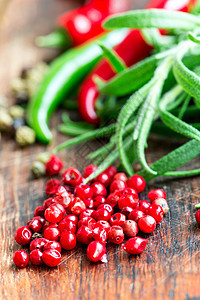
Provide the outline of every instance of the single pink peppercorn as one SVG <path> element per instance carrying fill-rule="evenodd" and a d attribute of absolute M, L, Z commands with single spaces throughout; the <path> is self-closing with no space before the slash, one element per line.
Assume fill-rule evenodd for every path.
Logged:
<path fill-rule="evenodd" d="M 142 253 L 145 249 L 147 244 L 147 240 L 143 238 L 139 237 L 134 237 L 130 239 L 126 242 L 126 243 L 122 245 L 122 249 L 126 251 L 128 253 L 134 255 Z"/>
<path fill-rule="evenodd" d="M 22 268 L 26 267 L 27 266 L 29 261 L 29 257 L 27 253 L 28 252 L 26 252 L 23 250 L 18 250 L 14 253 L 13 257 L 13 261 L 17 267 Z"/>
<path fill-rule="evenodd" d="M 79 197 L 80 199 L 85 200 L 92 197 L 93 196 L 93 192 L 92 188 L 88 185 L 82 184 L 80 184 L 76 186 L 74 192 L 75 196 Z"/>
<path fill-rule="evenodd" d="M 120 192 L 122 191 L 116 191 L 114 192 L 109 195 L 108 196 L 106 200 L 106 203 L 112 206 L 113 207 L 115 207 L 118 203 L 120 197 L 122 193 Z"/>
<path fill-rule="evenodd" d="M 167 201 L 163 198 L 158 198 L 156 199 L 151 203 L 153 204 L 160 205 L 162 208 L 164 212 L 165 215 L 169 210 L 169 207 Z"/>
<path fill-rule="evenodd" d="M 77 216 L 78 216 L 86 209 L 86 205 L 85 204 L 79 197 L 75 197 L 74 201 L 73 201 L 71 206 L 70 204 L 70 209 L 71 213 Z"/>
<path fill-rule="evenodd" d="M 39 216 L 44 217 L 44 212 L 45 210 L 43 206 L 40 206 L 36 207 L 36 208 L 34 212 L 34 217 Z"/>
<path fill-rule="evenodd" d="M 59 174 L 59 173 L 63 167 L 63 163 L 59 157 L 55 155 L 51 155 L 50 159 L 49 160 L 45 165 L 46 170 L 46 174 L 49 176 L 53 176 Z"/>
<path fill-rule="evenodd" d="M 76 235 L 72 232 L 66 230 L 62 232 L 60 238 L 60 243 L 63 249 L 64 248 L 66 250 L 71 250 L 76 247 Z"/>
<path fill-rule="evenodd" d="M 162 208 L 160 205 L 152 204 L 148 209 L 147 214 L 151 216 L 155 219 L 157 223 L 161 221 L 163 219 L 164 213 L 163 209 Z"/>
<path fill-rule="evenodd" d="M 112 215 L 110 219 L 110 223 L 112 226 L 119 225 L 117 226 L 122 226 L 126 220 L 126 216 L 121 213 L 116 213 Z"/>
<path fill-rule="evenodd" d="M 129 214 L 134 210 L 132 207 L 125 206 L 127 207 L 123 207 L 121 211 L 122 215 L 123 213 L 128 219 Z"/>
<path fill-rule="evenodd" d="M 96 223 L 100 225 L 108 232 L 106 233 L 108 233 L 111 227 L 110 223 L 106 221 L 102 220 L 101 220 Z"/>
<path fill-rule="evenodd" d="M 51 196 L 55 195 L 60 184 L 60 181 L 57 179 L 52 179 L 48 180 L 45 186 L 45 191 L 46 195 Z"/>
<path fill-rule="evenodd" d="M 123 208 L 128 206 L 129 207 L 136 208 L 139 201 L 139 198 L 132 194 L 125 194 L 123 195 L 119 198 L 118 203 L 119 209 L 123 209 Z"/>
<path fill-rule="evenodd" d="M 135 221 L 131 220 L 126 220 L 123 224 L 122 226 L 124 234 L 128 236 L 129 237 L 135 237 L 138 233 L 139 229 L 137 223 Z"/>
<path fill-rule="evenodd" d="M 29 228 L 30 229 L 34 232 L 40 232 L 45 222 L 45 219 L 39 216 L 35 217 L 31 220 L 32 221 L 27 222 L 27 224 Z"/>
<path fill-rule="evenodd" d="M 145 216 L 145 213 L 144 212 L 137 209 L 135 209 L 131 212 L 130 213 L 128 217 L 128 219 L 135 221 L 137 223 L 138 223 L 139 219 Z"/>
<path fill-rule="evenodd" d="M 92 235 L 92 236 L 94 239 L 95 240 L 102 242 L 106 243 L 104 242 L 106 242 L 108 238 L 108 234 L 106 230 L 103 228 L 101 224 L 96 224 L 93 230 Z"/>
<path fill-rule="evenodd" d="M 139 193 L 143 191 L 145 189 L 146 183 L 143 177 L 139 175 L 134 175 L 130 177 L 127 181 L 128 188 L 129 187 L 130 187 L 134 189 Z"/>
<path fill-rule="evenodd" d="M 74 187 L 77 185 L 79 185 L 82 181 L 82 176 L 78 169 L 74 168 L 69 168 L 63 172 L 62 177 L 62 181 L 66 184 L 71 186 Z"/>
<path fill-rule="evenodd" d="M 148 193 L 148 197 L 151 202 L 158 198 L 162 198 L 166 199 L 166 193 L 161 189 L 157 189 L 153 190 Z"/>
<path fill-rule="evenodd" d="M 111 181 L 111 178 L 106 172 L 102 172 L 101 174 L 97 176 L 96 181 L 102 184 L 106 187 L 107 187 L 109 186 Z"/>
<path fill-rule="evenodd" d="M 83 244 L 88 244 L 93 240 L 92 233 L 92 229 L 86 226 L 81 226 L 78 230 L 76 234 L 77 241 Z"/>
<path fill-rule="evenodd" d="M 120 180 L 115 180 L 111 183 L 110 187 L 110 191 L 111 193 L 117 190 L 119 190 L 123 191 L 127 186 L 127 185 L 124 181 Z"/>
<path fill-rule="evenodd" d="M 94 218 L 90 217 L 85 217 L 81 219 L 80 219 L 78 223 L 78 228 L 79 228 L 84 225 L 85 226 L 90 227 L 88 228 L 92 228 L 93 225 L 97 223 L 96 222 Z"/>
<path fill-rule="evenodd" d="M 74 222 L 77 226 L 78 222 L 78 217 L 76 215 L 70 214 L 64 217 L 66 218 L 63 219 L 68 220 Z"/>
<path fill-rule="evenodd" d="M 45 211 L 50 205 L 51 205 L 55 203 L 55 198 L 51 197 L 43 201 L 43 207 Z"/>
<path fill-rule="evenodd" d="M 43 252 L 43 256 L 42 257 L 43 261 L 46 265 L 50 267 L 54 267 L 60 264 L 61 260 L 61 253 L 59 251 L 52 249 L 48 249 Z"/>
<path fill-rule="evenodd" d="M 156 227 L 156 222 L 154 218 L 151 216 L 147 215 L 139 219 L 138 224 L 140 230 L 145 233 L 150 233 L 154 231 Z"/>
<path fill-rule="evenodd" d="M 90 261 L 95 262 L 101 261 L 102 262 L 106 262 L 106 256 L 105 258 L 106 251 L 105 244 L 101 242 L 97 241 L 93 241 L 88 245 L 87 250 L 87 256 Z"/>
<path fill-rule="evenodd" d="M 38 265 L 38 266 L 43 264 L 43 260 L 42 259 L 43 254 L 39 249 L 35 249 L 31 251 L 30 254 L 30 262 L 34 265 Z"/>
<path fill-rule="evenodd" d="M 23 246 L 28 244 L 30 241 L 32 236 L 32 232 L 30 230 L 27 226 L 23 226 L 19 228 L 16 231 L 15 235 L 15 239 L 18 244 Z"/>
<path fill-rule="evenodd" d="M 138 198 L 138 193 L 135 189 L 128 187 L 124 189 L 122 193 L 123 194 L 131 194 L 135 196 L 135 198 Z"/>
<path fill-rule="evenodd" d="M 84 200 L 84 202 L 87 208 L 92 209 L 94 208 L 94 200 L 91 198 L 87 198 L 89 199 Z"/>
<path fill-rule="evenodd" d="M 59 229 L 61 233 L 65 230 L 72 231 L 70 232 L 76 233 L 77 229 L 77 223 L 74 222 L 69 219 L 64 218 L 64 219 L 60 221 L 58 225 L 58 229 Z"/>
<path fill-rule="evenodd" d="M 200 209 L 196 212 L 195 217 L 198 224 L 199 226 L 200 224 Z"/>
<path fill-rule="evenodd" d="M 127 177 L 125 173 L 121 172 L 122 173 L 116 173 L 113 178 L 113 180 L 120 180 L 126 182 L 127 181 Z"/>
<path fill-rule="evenodd" d="M 61 205 L 65 208 L 68 208 L 71 204 L 72 200 L 73 202 L 74 196 L 66 190 L 65 186 L 59 186 L 57 191 L 56 194 L 55 199 L 54 197 L 55 202 Z"/>
<path fill-rule="evenodd" d="M 121 244 L 122 243 L 124 239 L 124 235 L 122 227 L 118 226 L 112 226 L 108 233 L 108 240 L 113 243 L 117 244 Z"/>
<path fill-rule="evenodd" d="M 109 213 L 113 214 L 113 209 L 111 205 L 104 203 L 106 204 L 101 204 L 98 208 L 97 210 L 102 209 L 106 209 Z"/>
<path fill-rule="evenodd" d="M 102 196 L 98 196 L 94 198 L 93 204 L 93 208 L 95 209 L 99 208 L 100 205 L 105 203 L 106 202 L 106 198 Z"/>
<path fill-rule="evenodd" d="M 61 252 L 61 244 L 59 242 L 55 241 L 48 241 L 43 247 L 43 251 L 50 249 L 53 249 L 58 251 Z"/>
<path fill-rule="evenodd" d="M 46 239 L 54 241 L 54 240 L 57 241 L 58 241 L 60 236 L 60 232 L 58 228 L 56 227 L 47 227 L 44 231 L 43 236 L 44 234 L 44 238 L 46 238 Z"/>
<path fill-rule="evenodd" d="M 60 222 L 63 218 L 65 214 L 65 210 L 62 205 L 58 204 L 53 204 L 49 206 L 45 211 L 44 215 L 46 220 L 52 223 L 56 223 Z"/>
<path fill-rule="evenodd" d="M 93 198 L 97 198 L 95 197 L 100 196 L 106 197 L 107 195 L 107 191 L 104 185 L 99 182 L 94 182 L 91 186 L 91 187 L 93 191 Z"/>
<path fill-rule="evenodd" d="M 91 164 L 91 165 L 86 166 L 83 172 L 83 177 L 86 178 L 88 177 L 97 170 L 98 166 L 94 165 Z"/>
<path fill-rule="evenodd" d="M 113 166 L 112 165 L 108 167 L 104 172 L 108 174 L 110 178 L 113 178 L 116 173 L 117 173 L 117 169 Z"/>
<path fill-rule="evenodd" d="M 99 209 L 92 214 L 92 216 L 96 221 L 105 220 L 103 221 L 108 221 L 110 219 L 111 215 L 111 213 L 106 209 L 103 208 Z"/>
<path fill-rule="evenodd" d="M 148 201 L 146 200 L 143 200 L 139 201 L 139 207 L 138 205 L 137 209 L 142 211 L 146 214 L 148 210 L 151 205 L 152 204 Z"/>
<path fill-rule="evenodd" d="M 32 241 L 31 240 L 30 247 L 30 251 L 35 250 L 33 249 L 38 249 L 42 251 L 43 251 L 43 248 L 46 243 L 50 241 L 45 238 L 38 238 L 36 239 Z"/>
<path fill-rule="evenodd" d="M 85 209 L 79 216 L 80 221 L 81 219 L 86 217 L 90 217 L 94 211 L 94 209 L 90 209 L 89 208 Z"/>

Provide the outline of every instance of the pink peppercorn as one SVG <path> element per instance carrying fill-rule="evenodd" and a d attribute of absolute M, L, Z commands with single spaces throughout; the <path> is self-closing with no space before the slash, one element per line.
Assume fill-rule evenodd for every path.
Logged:
<path fill-rule="evenodd" d="M 107 260 L 105 259 L 106 249 L 104 243 L 97 241 L 93 241 L 88 245 L 87 252 L 87 256 L 90 261 L 95 262 L 101 261 L 104 262 Z"/>
<path fill-rule="evenodd" d="M 127 181 L 128 188 L 129 187 L 130 187 L 134 189 L 139 193 L 143 191 L 145 189 L 146 183 L 143 177 L 139 175 L 134 175 L 130 177 Z"/>
<path fill-rule="evenodd" d="M 53 176 L 59 174 L 59 173 L 63 167 L 63 163 L 58 156 L 54 155 L 51 155 L 50 159 L 49 160 L 45 165 L 46 170 L 46 174 L 49 176 Z"/>
<path fill-rule="evenodd" d="M 42 257 L 43 261 L 46 265 L 50 267 L 54 267 L 60 264 L 61 260 L 61 255 L 59 251 L 52 249 L 48 249 L 43 252 L 43 256 Z"/>
<path fill-rule="evenodd" d="M 122 245 L 122 249 L 123 249 L 128 253 L 134 255 L 142 253 L 145 249 L 147 244 L 147 240 L 143 238 L 138 237 L 134 237 L 130 239 L 126 242 L 126 243 Z"/>
<path fill-rule="evenodd" d="M 27 253 L 23 250 L 19 250 L 15 252 L 13 256 L 13 261 L 17 267 L 22 268 L 26 267 L 27 266 L 29 261 L 29 257 Z"/>

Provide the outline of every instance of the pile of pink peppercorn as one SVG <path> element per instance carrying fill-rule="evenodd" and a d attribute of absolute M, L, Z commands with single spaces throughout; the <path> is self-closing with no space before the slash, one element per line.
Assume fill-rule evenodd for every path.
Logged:
<path fill-rule="evenodd" d="M 72 250 L 77 246 L 77 243 L 87 245 L 87 256 L 90 261 L 95 262 L 106 262 L 106 245 L 109 241 L 114 244 L 122 244 L 122 247 L 127 253 L 135 255 L 143 252 L 147 244 L 147 240 L 137 235 L 141 232 L 146 233 L 150 233 L 154 231 L 157 225 L 163 218 L 164 214 L 168 212 L 169 208 L 166 199 L 166 193 L 160 189 L 153 190 L 148 193 L 148 200 L 139 200 L 138 194 L 144 190 L 146 184 L 144 178 L 138 175 L 134 175 L 128 179 L 125 173 L 117 173 L 117 169 L 113 166 L 109 167 L 94 180 L 87 185 L 82 183 L 84 179 L 93 173 L 98 167 L 94 165 L 88 165 L 84 170 L 83 177 L 77 168 L 69 168 L 63 172 L 61 182 L 57 179 L 51 179 L 46 183 L 45 192 L 48 197 L 43 203 L 43 205 L 36 208 L 33 219 L 27 222 L 27 225 L 19 228 L 15 234 L 15 239 L 18 244 L 22 246 L 28 245 L 30 249 L 30 256 L 25 250 L 19 250 L 14 253 L 13 260 L 18 267 L 26 267 L 30 261 L 33 265 L 40 265 L 44 264 L 50 267 L 55 267 L 61 263 L 61 249 Z M 56 156 L 52 155 L 50 159 L 46 164 L 46 173 L 50 176 L 57 175 L 63 167 L 62 161 Z"/>

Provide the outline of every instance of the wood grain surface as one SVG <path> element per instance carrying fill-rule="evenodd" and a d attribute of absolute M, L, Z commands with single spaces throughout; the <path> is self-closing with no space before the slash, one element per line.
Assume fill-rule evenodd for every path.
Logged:
<path fill-rule="evenodd" d="M 124 299 L 176 299 L 195 300 L 200 299 L 200 230 L 195 223 L 194 212 L 194 204 L 199 202 L 200 195 L 199 178 L 188 179 L 174 181 L 170 180 L 151 182 L 142 196 L 145 200 L 149 189 L 157 187 L 164 187 L 168 196 L 170 211 L 152 235 L 148 236 L 148 246 L 141 256 L 129 256 L 117 246 L 108 245 L 108 264 L 94 264 L 87 261 L 85 248 L 78 247 L 72 251 L 65 252 L 60 267 L 53 268 L 29 266 L 28 268 L 19 270 L 12 263 L 13 252 L 19 248 L 14 241 L 14 231 L 32 217 L 35 207 L 41 204 L 44 199 L 44 179 L 34 180 L 29 176 L 29 167 L 37 154 L 47 148 L 40 144 L 23 150 L 19 149 L 13 141 L 6 136 L 1 140 L 0 149 L 0 299 L 78 299 L 105 300 Z M 41 59 L 54 56 L 56 52 L 37 49 L 34 45 L 34 37 L 49 32 L 54 26 L 52 21 L 60 12 L 78 6 L 81 2 L 77 0 L 0 0 L 0 93 L 9 93 L 9 81 L 18 74 L 22 68 L 32 65 Z M 85 152 L 98 146 L 99 142 L 95 142 L 61 152 L 61 157 L 65 162 L 65 167 L 76 166 L 82 169 L 86 163 Z M 153 139 L 150 144 L 148 155 L 149 162 L 154 160 L 174 147 L 177 141 L 170 142 L 166 140 L 159 142 Z M 67 138 L 55 132 L 60 119 L 60 112 L 56 113 L 51 122 L 55 138 L 48 150 Z M 132 1 L 132 8 L 142 7 L 146 1 Z M 197 166 L 200 162 L 199 158 L 192 162 L 192 166 Z"/>

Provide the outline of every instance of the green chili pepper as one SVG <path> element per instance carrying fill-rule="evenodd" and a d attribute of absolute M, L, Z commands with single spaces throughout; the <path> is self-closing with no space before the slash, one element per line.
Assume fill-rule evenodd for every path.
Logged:
<path fill-rule="evenodd" d="M 48 121 L 50 116 L 55 109 L 64 98 L 70 95 L 77 86 L 82 81 L 102 55 L 102 50 L 97 44 L 95 40 L 81 46 L 68 51 L 55 60 L 50 66 L 49 72 L 45 77 L 36 93 L 28 105 L 27 118 L 28 123 L 35 131 L 38 140 L 47 144 L 52 138 L 52 134 L 48 126 Z M 113 31 L 100 37 L 99 41 L 103 42 L 108 48 L 112 48 L 123 40 L 127 34 L 127 29 Z"/>

